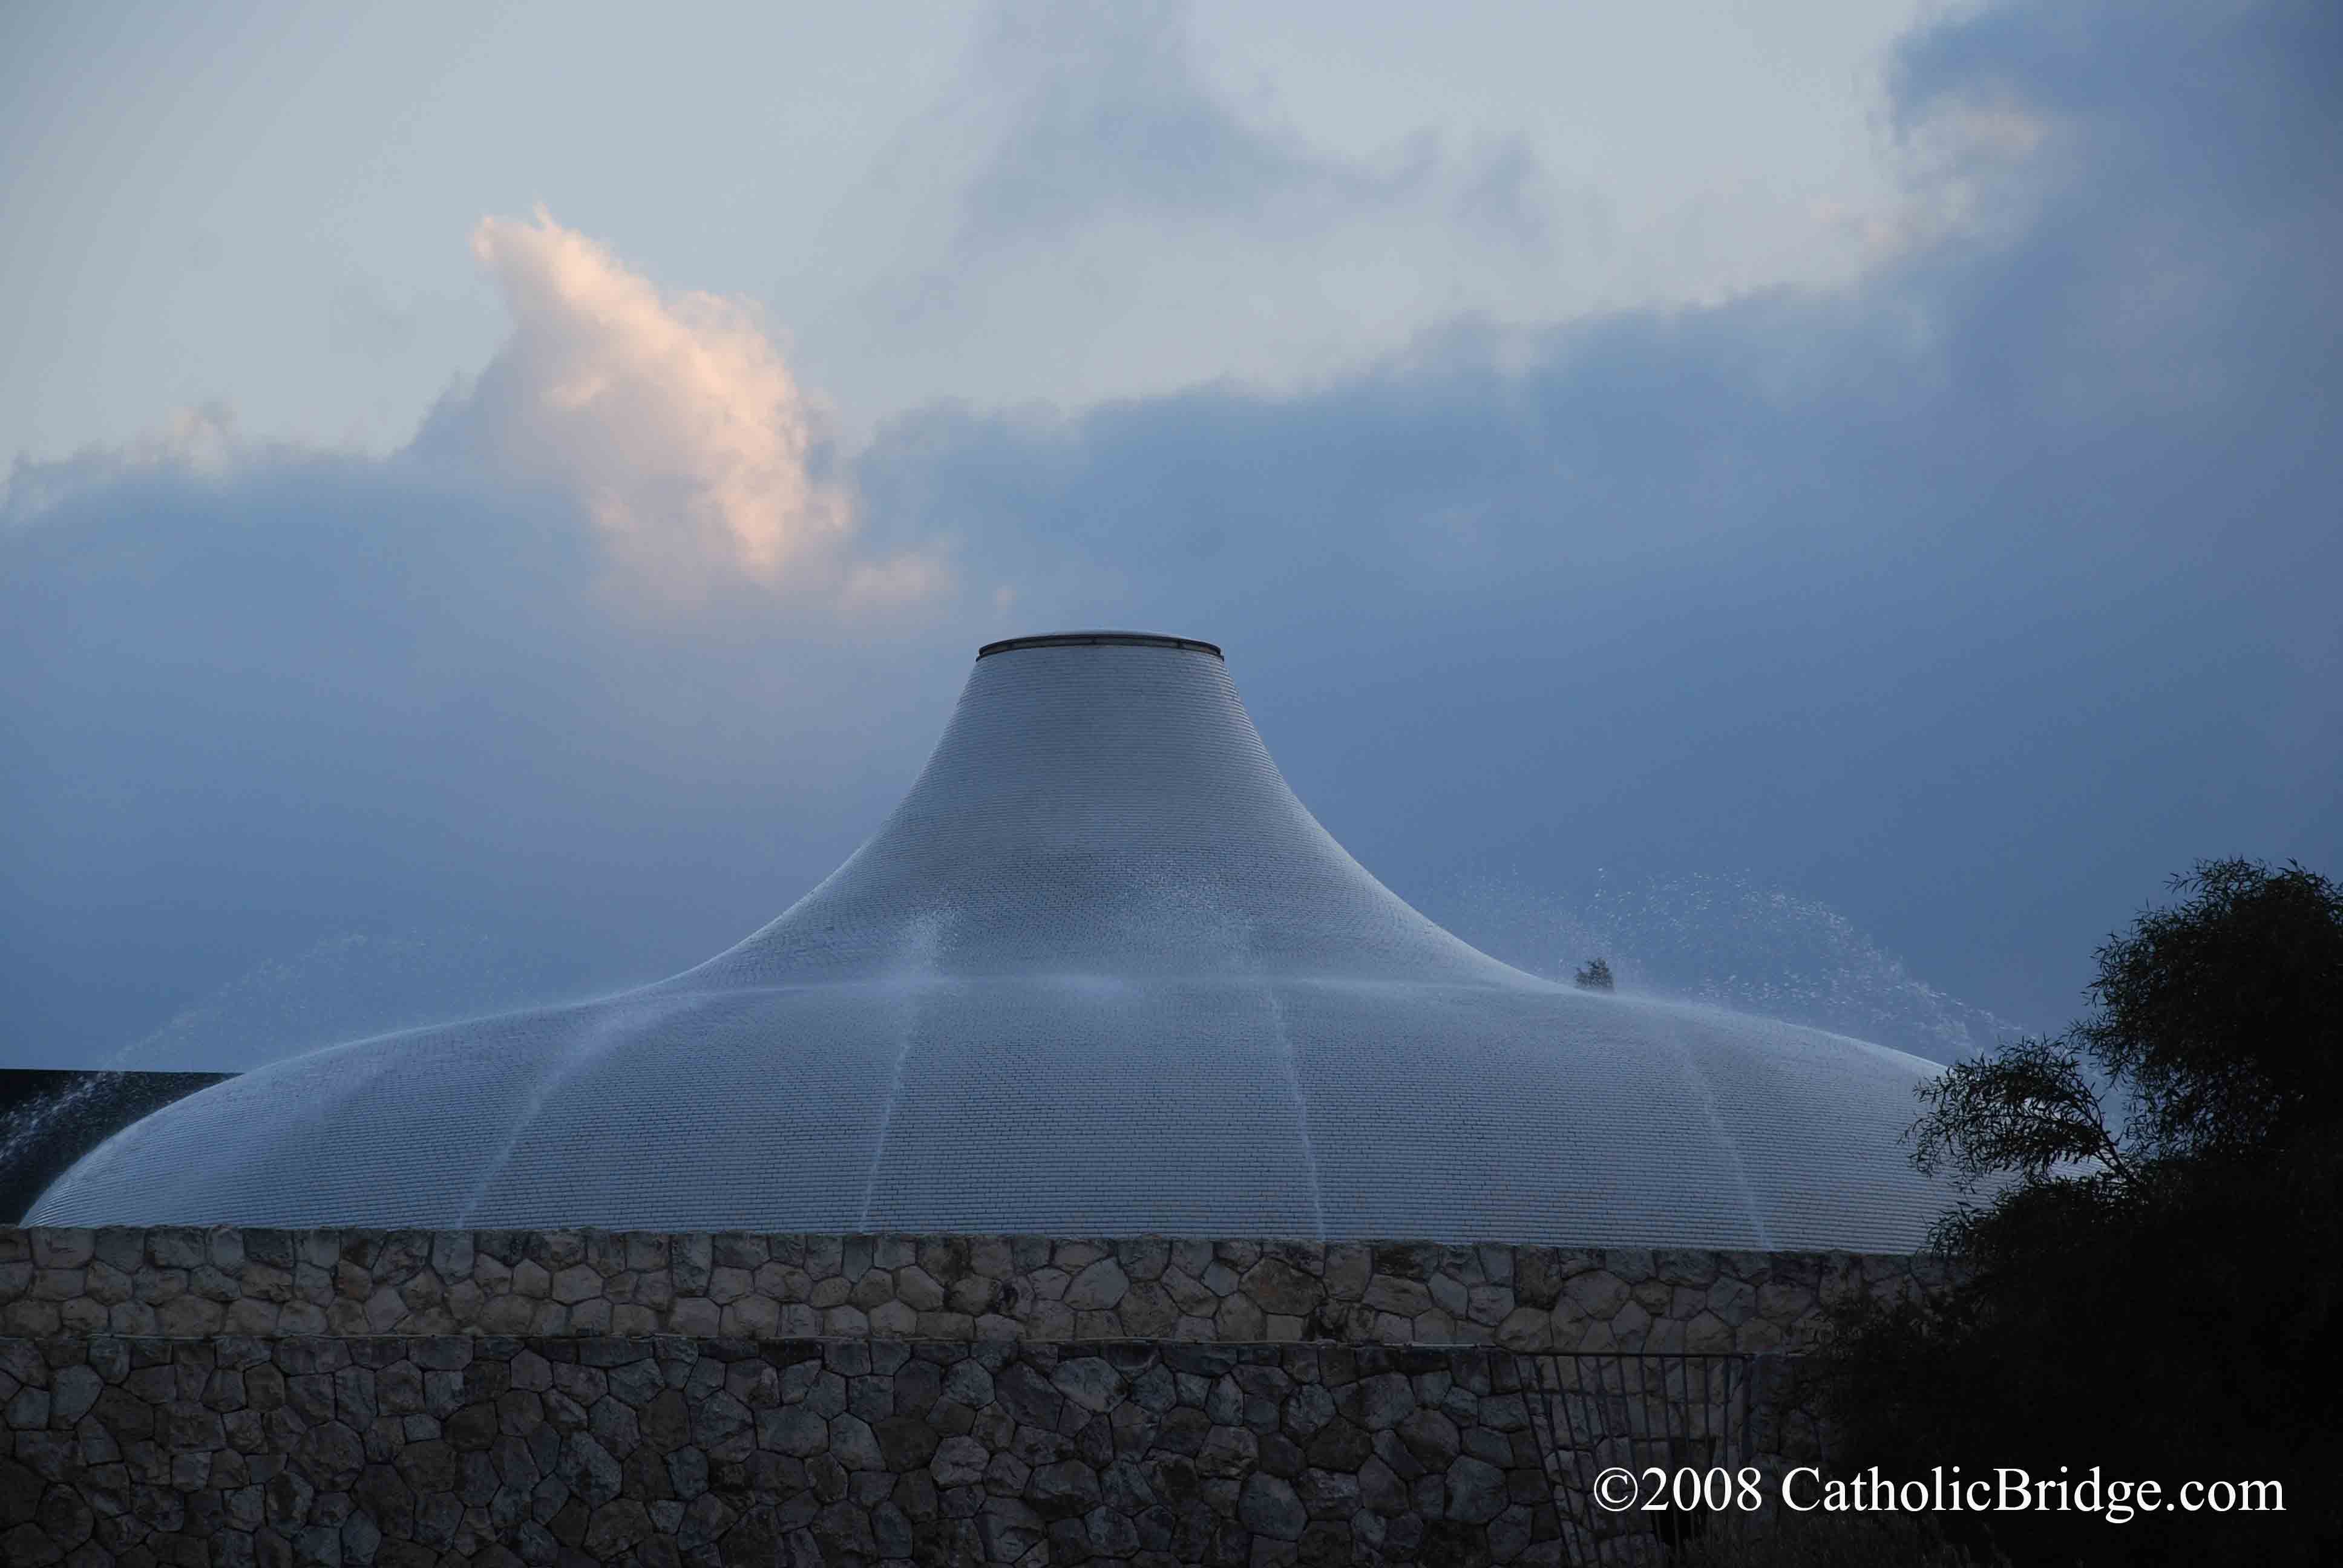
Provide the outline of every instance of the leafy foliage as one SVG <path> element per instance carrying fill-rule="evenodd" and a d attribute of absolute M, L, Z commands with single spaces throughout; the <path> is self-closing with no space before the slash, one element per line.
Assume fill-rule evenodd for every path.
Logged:
<path fill-rule="evenodd" d="M 1961 1522 L 2023 1563 L 2325 1562 L 2343 1544 L 2333 1478 L 2343 1461 L 2343 1109 L 2335 1091 L 2343 1047 L 2343 890 L 2306 869 L 2232 859 L 2206 862 L 2172 884 L 2183 901 L 2146 914 L 2097 953 L 2096 1011 L 2056 1040 L 2027 1040 L 1952 1069 L 1921 1091 L 1926 1111 L 1912 1131 L 1916 1164 L 1953 1177 L 1972 1197 L 1935 1232 L 1959 1282 L 1925 1302 L 1848 1303 L 1822 1367 L 1843 1467 L 1903 1477 L 1956 1463 L 1973 1476 L 2004 1466 L 2162 1483 L 2169 1498 L 2185 1481 L 2281 1479 L 2288 1488 L 2286 1514 L 2145 1514 L 2122 1526 L 2091 1515 L 2021 1513 Z"/>
<path fill-rule="evenodd" d="M 2292 862 L 2279 873 L 2241 859 L 2206 862 L 2174 885 L 2195 895 L 2180 907 L 2144 914 L 2129 938 L 2112 941 L 2098 953 L 2097 1018 L 2076 1026 L 2074 1037 L 2107 1074 L 2127 1081 L 2137 1098 L 2129 1136 L 2155 1156 L 2240 1159 L 2278 1152 L 2334 1131 L 2343 1076 L 2343 889 Z"/>

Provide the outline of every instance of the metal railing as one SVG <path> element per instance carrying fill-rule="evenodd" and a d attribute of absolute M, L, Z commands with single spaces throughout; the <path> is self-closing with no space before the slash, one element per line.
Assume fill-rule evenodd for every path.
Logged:
<path fill-rule="evenodd" d="M 1735 1538 L 1753 1523 L 1750 1514 L 1732 1505 L 1711 1507 L 1704 1497 L 1672 1492 L 1687 1472 L 1735 1474 L 1755 1462 L 1755 1357 L 1748 1354 L 1652 1352 L 1518 1353 L 1515 1359 L 1534 1431 L 1556 1503 L 1568 1561 L 1577 1565 L 1664 1563 L 1677 1547 L 1704 1537 Z M 1632 1493 L 1614 1476 L 1598 1503 L 1597 1480 L 1611 1470 L 1624 1470 L 1634 1479 Z"/>

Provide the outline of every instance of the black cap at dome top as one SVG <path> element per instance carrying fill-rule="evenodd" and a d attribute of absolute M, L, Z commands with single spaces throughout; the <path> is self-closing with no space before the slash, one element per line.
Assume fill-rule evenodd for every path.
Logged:
<path fill-rule="evenodd" d="M 980 659 L 992 655 L 1030 648 L 1089 646 L 1131 646 L 1187 649 L 1222 658 L 1222 651 L 1218 645 L 1197 639 L 1118 630 L 1082 630 L 1015 638 L 985 644 L 977 652 Z"/>

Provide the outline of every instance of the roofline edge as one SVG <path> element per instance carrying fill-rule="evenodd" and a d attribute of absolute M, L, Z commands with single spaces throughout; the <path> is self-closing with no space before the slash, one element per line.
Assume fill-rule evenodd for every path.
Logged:
<path fill-rule="evenodd" d="M 1086 631 L 1028 636 L 993 641 L 980 646 L 976 656 L 980 659 L 998 654 L 1031 648 L 1093 646 L 1131 646 L 1174 648 L 1201 652 L 1225 660 L 1222 648 L 1216 644 L 1197 639 L 1161 635 L 1116 631 Z"/>

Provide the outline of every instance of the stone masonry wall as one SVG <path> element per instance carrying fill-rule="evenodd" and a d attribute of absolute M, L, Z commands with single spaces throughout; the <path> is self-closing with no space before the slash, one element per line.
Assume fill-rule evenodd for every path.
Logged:
<path fill-rule="evenodd" d="M 1906 1257 L 1386 1242 L 1047 1238 L 1035 1236 L 768 1235 L 572 1231 L 388 1231 L 0 1227 L 0 1332 L 15 1335 L 674 1335 L 697 1338 L 1077 1342 L 1141 1340 L 1242 1343 L 1492 1344 L 1512 1350 L 1774 1352 L 1809 1343 L 1825 1304 L 1848 1292 L 1897 1292 L 1936 1283 L 1928 1261 Z"/>
<path fill-rule="evenodd" d="M 0 1560 L 17 1567 L 341 1563 L 407 1568 L 448 1563 L 1047 1564 L 1545 1563 L 1563 1561 L 1562 1532 L 1514 1355 L 1490 1348 L 508 1337 L 492 1335 L 164 1339 L 95 1336 L 0 1340 Z"/>

